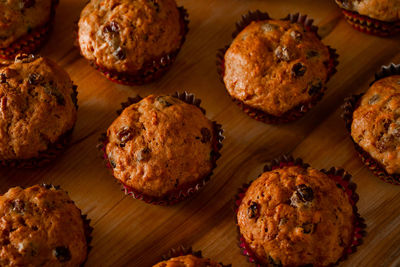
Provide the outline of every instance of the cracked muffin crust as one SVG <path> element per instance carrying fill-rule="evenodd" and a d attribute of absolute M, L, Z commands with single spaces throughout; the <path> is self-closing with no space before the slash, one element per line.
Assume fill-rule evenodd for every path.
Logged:
<path fill-rule="evenodd" d="M 351 135 L 355 143 L 357 144 L 381 165 L 385 169 L 388 174 L 400 174 L 400 155 L 399 151 L 400 137 L 400 75 L 394 75 L 376 81 L 361 98 L 359 106 L 353 111 L 353 120 L 351 126 Z"/>
<path fill-rule="evenodd" d="M 81 216 L 81 212 L 69 197 L 65 191 L 57 189 L 51 186 L 46 186 L 36 185 L 26 189 L 19 187 L 10 188 L 4 195 L 0 196 L 0 266 L 78 266 L 84 262 L 87 256 L 87 243 L 85 235 L 84 224 Z"/>
<path fill-rule="evenodd" d="M 184 255 L 186 256 L 181 256 L 177 257 L 158 263 L 152 267 L 222 267 L 222 265 L 209 259 L 201 258 L 197 257 L 193 255 Z"/>
<path fill-rule="evenodd" d="M 138 74 L 144 69 L 149 62 L 157 61 L 162 57 L 175 52 L 180 49 L 184 35 L 184 29 L 183 20 L 174 0 L 92 0 L 83 10 L 78 25 L 78 40 L 81 52 L 84 57 L 102 68 L 120 73 L 124 73 L 133 75 Z"/>
<path fill-rule="evenodd" d="M 324 173 L 310 167 L 306 168 L 299 166 L 285 166 L 271 171 L 265 172 L 250 185 L 245 194 L 238 209 L 237 218 L 239 230 L 245 241 L 259 262 L 268 266 L 299 266 L 311 264 L 315 266 L 328 266 L 336 263 L 350 246 L 353 233 L 354 223 L 353 209 L 347 196 L 343 190 L 337 187 L 336 183 Z"/>
<path fill-rule="evenodd" d="M 209 175 L 214 167 L 215 163 L 212 159 L 217 138 L 212 122 L 202 113 L 201 109 L 194 105 L 186 103 L 172 96 L 157 96 L 151 95 L 124 109 L 120 116 L 111 124 L 107 131 L 107 143 L 105 147 L 105 152 L 112 168 L 114 177 L 123 184 L 145 195 L 158 199 L 165 197 L 184 188 L 190 188 Z"/>
<path fill-rule="evenodd" d="M 250 107 L 274 116 L 279 117 L 302 104 L 308 103 L 322 91 L 329 77 L 329 69 L 327 65 L 331 58 L 329 48 L 322 43 L 316 33 L 305 29 L 303 25 L 286 20 L 271 20 L 253 21 L 237 35 L 224 55 L 224 69 L 223 80 L 230 95 L 235 99 Z"/>
<path fill-rule="evenodd" d="M 15 160 L 26 160 L 38 157 L 40 152 L 46 151 L 51 145 L 56 143 L 60 137 L 72 130 L 75 123 L 77 114 L 76 105 L 76 94 L 74 90 L 74 86 L 69 76 L 62 68 L 52 61 L 43 57 L 20 55 L 15 58 L 15 61 L 10 61 L 0 66 L 0 161 Z"/>
<path fill-rule="evenodd" d="M 342 8 L 351 11 L 356 12 L 361 15 L 367 16 L 371 18 L 387 22 L 398 21 L 400 20 L 400 0 L 335 0 L 338 5 Z"/>

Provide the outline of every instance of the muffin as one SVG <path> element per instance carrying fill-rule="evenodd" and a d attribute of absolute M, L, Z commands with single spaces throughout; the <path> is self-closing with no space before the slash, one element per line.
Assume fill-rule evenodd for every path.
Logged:
<path fill-rule="evenodd" d="M 54 17 L 56 5 L 58 4 L 58 0 L 27 0 L 21 1 L 17 0 L 1 1 L 0 4 L 0 10 L 3 10 L 0 14 L 0 57 L 8 59 L 12 59 L 19 53 L 30 53 L 34 52 L 41 47 L 45 40 L 50 28 L 51 23 Z"/>
<path fill-rule="evenodd" d="M 348 23 L 349 23 L 357 30 L 367 33 L 380 36 L 387 36 L 395 34 L 400 31 L 400 0 L 335 0 L 341 9 Z"/>
<path fill-rule="evenodd" d="M 270 19 L 268 14 L 259 12 L 249 12 L 238 25 L 238 30 L 233 34 L 234 39 L 228 48 L 220 51 L 218 63 L 221 77 L 229 94 L 233 99 L 247 114 L 256 119 L 268 123 L 276 123 L 292 121 L 300 117 L 320 100 L 326 89 L 325 85 L 335 70 L 337 56 L 332 49 L 322 43 L 317 33 L 317 29 L 306 16 L 290 15 L 286 18 L 281 20 Z"/>
<path fill-rule="evenodd" d="M 299 160 L 294 161 L 292 157 L 267 165 L 264 172 L 240 193 L 236 203 L 237 223 L 240 235 L 240 245 L 244 250 L 245 255 L 249 256 L 250 260 L 258 264 L 270 266 L 330 266 L 345 258 L 361 241 L 357 240 L 364 226 L 358 214 L 355 204 L 359 197 L 354 193 L 355 185 L 349 182 L 350 176 L 342 170 L 334 169 L 327 171 L 319 171 L 304 164 Z"/>
<path fill-rule="evenodd" d="M 0 226 L 1 232 L 0 239 L 1 243 L 0 266 L 78 266 L 84 263 L 87 257 L 88 251 L 88 242 L 90 233 L 88 223 L 82 216 L 80 211 L 69 197 L 66 192 L 55 187 L 46 185 L 36 185 L 25 189 L 19 187 L 15 187 L 8 190 L 4 195 L 0 196 L 0 209 L 1 217 Z"/>
<path fill-rule="evenodd" d="M 136 198 L 155 204 L 173 204 L 188 197 L 200 189 L 209 178 L 216 165 L 215 163 L 219 155 L 222 139 L 220 126 L 205 117 L 205 111 L 199 107 L 200 101 L 195 99 L 193 95 L 184 93 L 171 96 L 159 96 L 151 95 L 143 99 L 131 100 L 129 104 L 115 120 L 108 129 L 102 147 L 106 159 L 112 169 L 113 176 L 122 184 L 127 194 L 131 194 Z"/>
<path fill-rule="evenodd" d="M 108 78 L 113 81 L 129 85 L 148 83 L 162 76 L 171 66 L 184 42 L 188 28 L 187 13 L 182 7 L 178 8 L 174 0 L 158 0 L 154 1 L 142 0 L 91 0 L 82 11 L 78 25 L 78 42 L 81 54 Z"/>
<path fill-rule="evenodd" d="M 377 79 L 364 94 L 352 97 L 346 101 L 345 110 L 345 118 L 347 126 L 357 150 L 366 165 L 380 178 L 389 183 L 400 184 L 400 155 L 399 153 L 400 145 L 400 69 L 397 65 L 397 72 L 385 77 Z"/>
<path fill-rule="evenodd" d="M 68 141 L 76 120 L 77 114 L 76 89 L 67 73 L 59 66 L 51 60 L 41 57 L 30 55 L 18 55 L 14 61 L 8 61 L 0 66 L 0 163 L 9 166 L 29 167 L 35 165 L 41 165 L 57 155 Z"/>

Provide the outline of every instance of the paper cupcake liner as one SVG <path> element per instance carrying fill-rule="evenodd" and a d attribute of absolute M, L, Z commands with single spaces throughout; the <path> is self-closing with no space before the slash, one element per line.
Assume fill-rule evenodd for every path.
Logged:
<path fill-rule="evenodd" d="M 213 121 L 213 127 L 214 131 L 213 150 L 211 153 L 212 169 L 208 175 L 194 182 L 181 185 L 177 190 L 171 191 L 165 196 L 159 198 L 147 195 L 125 184 L 116 178 L 115 181 L 121 184 L 123 192 L 127 195 L 131 195 L 133 198 L 141 200 L 149 204 L 160 205 L 172 205 L 187 199 L 194 195 L 202 188 L 203 188 L 210 179 L 216 166 L 217 166 L 216 162 L 220 156 L 219 150 L 221 150 L 224 137 L 221 125 Z M 201 100 L 197 98 L 193 94 L 185 92 L 181 93 L 176 92 L 170 96 L 172 96 L 197 107 L 205 114 L 205 110 L 200 106 Z M 103 133 L 100 138 L 97 147 L 101 151 L 102 157 L 105 163 L 106 167 L 112 171 L 112 167 L 105 150 L 108 140 L 106 133 Z M 118 110 L 116 114 L 120 115 L 125 108 L 140 101 L 142 99 L 139 95 L 134 98 L 128 98 L 127 102 L 121 103 L 122 109 Z"/>
<path fill-rule="evenodd" d="M 162 256 L 162 261 L 165 261 L 176 257 L 188 255 L 192 255 L 199 258 L 204 258 L 202 255 L 202 251 L 193 251 L 192 247 L 189 246 L 189 247 L 181 245 L 176 248 L 173 248 L 168 251 L 168 253 Z M 225 265 L 221 263 L 218 263 L 222 266 L 220 267 L 231 267 L 231 265 Z"/>
<path fill-rule="evenodd" d="M 392 22 L 387 22 L 374 19 L 364 15 L 361 15 L 355 11 L 351 11 L 341 8 L 343 14 L 346 20 L 351 26 L 357 30 L 368 34 L 385 37 L 394 35 L 400 33 L 400 21 Z"/>
<path fill-rule="evenodd" d="M 355 109 L 359 106 L 361 97 L 364 95 L 362 94 L 358 94 L 346 98 L 342 107 L 342 118 L 344 119 L 346 128 L 350 135 L 352 141 L 356 150 L 362 161 L 375 175 L 383 181 L 395 185 L 400 185 L 400 174 L 388 174 L 382 164 L 378 162 L 367 152 L 354 141 L 351 135 L 351 127 L 353 119 L 353 113 Z M 379 80 L 383 78 L 388 77 L 394 75 L 400 75 L 400 65 L 395 65 L 393 63 L 387 66 L 382 66 L 380 71 L 375 74 L 375 79 L 370 85 Z"/>
<path fill-rule="evenodd" d="M 351 181 L 351 175 L 341 168 L 332 167 L 328 170 L 322 169 L 320 171 L 326 174 L 330 178 L 334 180 L 337 186 L 345 192 L 353 209 L 354 219 L 354 231 L 351 244 L 344 252 L 342 256 L 335 264 L 335 265 L 344 260 L 352 253 L 356 252 L 357 247 L 361 245 L 366 234 L 366 225 L 364 220 L 359 213 L 356 205 L 359 199 L 359 195 L 355 192 L 357 185 Z M 237 215 L 239 207 L 248 189 L 253 181 L 242 185 L 234 199 L 234 212 L 238 235 L 238 245 L 243 255 L 246 256 L 249 262 L 257 265 L 255 266 L 263 266 L 252 251 L 241 234 L 240 231 L 237 220 Z M 262 172 L 270 171 L 287 166 L 299 166 L 307 169 L 310 165 L 305 163 L 299 158 L 294 158 L 290 155 L 283 155 L 266 163 Z"/>
<path fill-rule="evenodd" d="M 254 108 L 246 104 L 242 101 L 233 97 L 228 93 L 236 104 L 249 116 L 259 121 L 269 124 L 275 124 L 291 122 L 300 118 L 319 102 L 322 98 L 328 87 L 324 86 L 309 102 L 298 105 L 285 113 L 281 116 L 275 116 L 256 108 Z M 236 29 L 232 35 L 233 39 L 245 28 L 253 21 L 267 20 L 272 18 L 266 13 L 258 10 L 253 12 L 251 11 L 244 15 L 240 21 L 236 23 Z M 318 34 L 318 27 L 313 24 L 313 20 L 306 15 L 302 15 L 298 13 L 288 15 L 281 20 L 288 20 L 293 23 L 298 23 L 304 26 L 307 31 L 314 32 L 319 39 L 322 39 Z M 338 58 L 339 56 L 334 49 L 327 45 L 330 55 L 329 61 L 325 64 L 328 69 L 328 76 L 324 84 L 326 84 L 336 72 L 336 68 L 338 64 Z M 218 50 L 217 55 L 217 72 L 222 83 L 224 83 L 223 78 L 225 71 L 225 65 L 224 56 L 230 45 L 228 45 L 223 48 Z"/>
<path fill-rule="evenodd" d="M 189 29 L 188 27 L 189 23 L 187 10 L 183 7 L 178 7 L 180 15 L 181 23 L 181 32 L 182 38 L 179 47 L 175 50 L 160 57 L 151 60 L 145 63 L 142 68 L 135 73 L 124 72 L 120 72 L 110 69 L 108 69 L 98 64 L 93 60 L 90 61 L 90 63 L 93 67 L 99 71 L 108 79 L 114 82 L 125 85 L 140 85 L 152 82 L 162 77 L 171 67 L 175 61 L 178 54 L 186 39 L 187 34 Z"/>
<path fill-rule="evenodd" d="M 58 0 L 53 0 L 52 4 L 49 22 L 42 26 L 40 26 L 34 29 L 29 33 L 28 33 L 12 43 L 6 48 L 0 48 L 0 58 L 7 59 L 14 59 L 16 55 L 22 53 L 31 54 L 39 50 L 47 40 L 50 31 L 52 27 L 52 23 L 55 15 L 55 10 L 58 4 Z"/>
<path fill-rule="evenodd" d="M 83 220 L 84 233 L 87 245 L 87 255 L 85 261 L 79 266 L 83 267 L 85 264 L 87 260 L 87 258 L 92 248 L 91 244 L 92 238 L 93 227 L 90 226 L 90 224 L 91 220 L 89 219 L 88 218 L 86 214 L 82 214 L 81 210 L 76 206 L 74 201 L 71 199 L 76 207 L 78 208 L 81 214 L 82 222 Z M 53 188 L 57 190 L 63 190 L 59 187 L 61 186 L 56 186 L 52 184 L 48 184 L 44 183 L 40 185 L 47 189 L 51 189 Z"/>
<path fill-rule="evenodd" d="M 0 166 L 6 167 L 21 168 L 33 168 L 42 167 L 48 164 L 58 156 L 66 149 L 69 144 L 72 137 L 74 126 L 69 130 L 67 131 L 59 137 L 57 141 L 48 145 L 48 148 L 44 151 L 39 151 L 38 157 L 27 159 L 14 159 L 0 160 Z M 71 96 L 76 109 L 78 109 L 77 98 L 77 86 L 73 84 L 73 92 Z"/>

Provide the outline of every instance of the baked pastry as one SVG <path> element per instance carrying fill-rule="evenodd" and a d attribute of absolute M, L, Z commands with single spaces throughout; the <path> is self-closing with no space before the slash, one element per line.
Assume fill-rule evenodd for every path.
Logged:
<path fill-rule="evenodd" d="M 193 255 L 187 255 L 183 256 L 180 256 L 164 261 L 158 263 L 152 266 L 155 267 L 206 267 L 220 267 L 224 266 L 220 264 L 209 259 L 200 258 Z"/>
<path fill-rule="evenodd" d="M 26 0 L 22 1 L 18 0 L 9 0 L 0 2 L 0 10 L 2 11 L 0 14 L 0 57 L 8 59 L 12 59 L 19 53 L 32 53 L 42 46 L 50 29 L 51 23 L 54 17 L 56 6 L 59 2 L 56 0 Z"/>
<path fill-rule="evenodd" d="M 18 55 L 14 61 L 9 61 L 0 66 L 0 163 L 7 165 L 30 166 L 42 163 L 55 156 L 65 145 L 75 124 L 77 115 L 76 96 L 76 89 L 67 73 L 59 66 L 51 60 L 41 57 L 30 55 Z"/>
<path fill-rule="evenodd" d="M 378 177 L 389 183 L 400 184 L 400 155 L 398 151 L 400 146 L 400 66 L 391 65 L 393 66 L 383 67 L 383 71 L 387 73 L 382 77 L 382 73 L 377 75 L 377 79 L 364 94 L 353 96 L 346 100 L 344 117 L 349 131 L 356 148 L 364 162 Z M 391 68 L 393 72 L 390 72 Z"/>
<path fill-rule="evenodd" d="M 343 12 L 347 21 L 356 29 L 367 33 L 384 36 L 392 35 L 400 31 L 400 0 L 335 0 Z"/>
<path fill-rule="evenodd" d="M 79 266 L 87 259 L 88 247 L 87 241 L 89 232 L 84 229 L 88 229 L 88 222 L 83 219 L 80 211 L 69 197 L 66 192 L 55 187 L 47 185 L 37 185 L 24 189 L 20 187 L 15 187 L 8 190 L 4 195 L 0 196 L 0 214 L 1 218 L 0 223 L 0 266 Z"/>
<path fill-rule="evenodd" d="M 209 178 L 215 166 L 215 162 L 219 155 L 222 138 L 219 126 L 205 117 L 204 112 L 199 106 L 200 101 L 195 99 L 193 95 L 184 93 L 171 96 L 157 96 L 151 95 L 141 100 L 132 100 L 108 129 L 103 148 L 106 159 L 111 167 L 113 175 L 124 187 L 126 191 L 135 197 L 154 204 L 172 204 L 186 198 L 196 192 Z"/>
<path fill-rule="evenodd" d="M 174 61 L 184 41 L 188 29 L 187 12 L 182 8 L 178 8 L 174 0 L 159 0 L 155 1 L 141 0 L 134 1 L 130 0 L 91 0 L 83 10 L 78 25 L 78 41 L 81 53 L 89 61 L 109 79 L 125 84 L 140 84 L 150 82 L 162 76 L 170 67 Z"/>
<path fill-rule="evenodd" d="M 360 230 L 359 217 L 355 204 L 358 198 L 354 192 L 355 185 L 350 186 L 348 175 L 343 170 L 333 169 L 329 171 L 319 171 L 304 164 L 299 160 L 294 161 L 292 157 L 285 160 L 280 160 L 266 166 L 266 171 L 240 193 L 236 204 L 237 222 L 240 234 L 240 245 L 251 259 L 258 264 L 270 266 L 331 266 L 346 256 L 348 252 L 353 250 L 354 240 Z"/>
<path fill-rule="evenodd" d="M 254 118 L 267 123 L 285 122 L 297 119 L 313 106 L 322 96 L 326 88 L 325 86 L 331 75 L 335 72 L 336 58 L 334 51 L 322 43 L 317 33 L 317 29 L 306 16 L 290 15 L 286 18 L 281 20 L 270 19 L 267 13 L 256 12 L 247 14 L 238 25 L 236 36 L 225 52 L 220 54 L 221 75 L 226 88 L 231 97 L 240 105 L 247 114 Z"/>

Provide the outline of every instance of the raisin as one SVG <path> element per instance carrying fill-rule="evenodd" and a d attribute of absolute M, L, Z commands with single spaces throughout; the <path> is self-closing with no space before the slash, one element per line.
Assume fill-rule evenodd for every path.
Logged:
<path fill-rule="evenodd" d="M 312 191 L 311 187 L 305 185 L 305 184 L 301 184 L 297 186 L 296 194 L 300 201 L 301 200 L 303 202 L 309 202 L 313 200 L 314 198 L 313 189 Z"/>
<path fill-rule="evenodd" d="M 387 132 L 390 126 L 390 124 L 393 122 L 389 119 L 384 119 L 383 122 L 383 126 L 386 132 Z"/>
<path fill-rule="evenodd" d="M 120 47 L 114 52 L 114 56 L 118 59 L 121 60 L 124 60 L 126 58 L 126 54 L 124 50 Z"/>
<path fill-rule="evenodd" d="M 201 128 L 201 134 L 202 136 L 201 141 L 202 143 L 206 143 L 210 141 L 211 139 L 211 133 L 209 129 L 205 128 Z"/>
<path fill-rule="evenodd" d="M 157 0 L 148 0 L 154 7 L 157 13 L 158 12 L 160 11 L 160 7 L 158 3 L 157 4 Z"/>
<path fill-rule="evenodd" d="M 16 212 L 17 213 L 23 213 L 25 210 L 25 205 L 24 201 L 20 200 L 21 199 L 17 199 L 12 202 L 12 211 Z"/>
<path fill-rule="evenodd" d="M 306 57 L 307 59 L 315 57 L 319 55 L 319 53 L 317 51 L 313 50 L 309 50 L 308 52 L 307 50 Z"/>
<path fill-rule="evenodd" d="M 132 128 L 128 127 L 125 127 L 117 133 L 117 137 L 120 141 L 121 144 L 124 144 L 133 139 L 134 135 L 134 132 Z"/>
<path fill-rule="evenodd" d="M 137 152 L 136 157 L 137 157 L 137 161 L 145 161 L 149 159 L 150 157 L 150 152 L 151 152 L 149 148 L 147 147 L 146 147 L 141 150 Z"/>
<path fill-rule="evenodd" d="M 22 1 L 23 3 L 23 8 L 29 8 L 34 6 L 35 4 L 35 0 L 24 0 Z"/>
<path fill-rule="evenodd" d="M 53 254 L 57 259 L 60 262 L 65 262 L 70 260 L 71 259 L 71 255 L 70 250 L 66 247 L 62 246 L 58 246 L 53 250 Z"/>
<path fill-rule="evenodd" d="M 0 83 L 6 83 L 7 78 L 5 74 L 4 73 L 0 73 Z"/>
<path fill-rule="evenodd" d="M 110 24 L 106 25 L 103 29 L 104 32 L 107 33 L 118 33 L 120 29 L 119 24 L 117 22 L 113 21 L 111 21 Z"/>
<path fill-rule="evenodd" d="M 308 234 L 312 233 L 314 230 L 314 225 L 311 223 L 302 223 L 304 224 L 300 227 L 303 229 L 303 233 Z"/>
<path fill-rule="evenodd" d="M 156 102 L 157 101 L 161 104 L 166 107 L 172 106 L 173 104 L 167 101 L 165 96 L 157 96 L 156 98 Z"/>
<path fill-rule="evenodd" d="M 305 73 L 307 69 L 302 63 L 297 63 L 293 65 L 292 70 L 292 75 L 295 77 L 300 77 L 304 76 Z"/>
<path fill-rule="evenodd" d="M 381 95 L 376 94 L 374 95 L 370 98 L 368 102 L 370 105 L 374 104 L 379 100 L 380 96 Z"/>
<path fill-rule="evenodd" d="M 259 216 L 259 212 L 258 203 L 254 202 L 252 202 L 249 207 L 248 210 L 248 216 L 250 219 L 254 218 L 258 218 Z"/>
<path fill-rule="evenodd" d="M 40 74 L 34 73 L 33 73 L 29 75 L 28 80 L 29 84 L 33 85 L 37 85 L 39 82 L 43 80 L 43 78 Z"/>
<path fill-rule="evenodd" d="M 65 99 L 63 95 L 58 89 L 56 85 L 55 85 L 53 81 L 51 81 L 49 82 L 41 85 L 44 87 L 44 91 L 49 95 L 55 97 L 58 105 L 60 105 L 64 106 L 65 104 Z"/>
<path fill-rule="evenodd" d="M 320 80 L 318 83 L 314 84 L 311 85 L 309 90 L 308 92 L 309 96 L 310 94 L 311 96 L 316 94 L 319 93 L 322 88 L 322 84 Z"/>
<path fill-rule="evenodd" d="M 298 31 L 292 31 L 290 34 L 290 35 L 293 39 L 297 41 L 301 41 L 302 39 L 302 34 Z"/>
<path fill-rule="evenodd" d="M 288 49 L 286 47 L 278 46 L 275 50 L 274 52 L 275 56 L 278 60 L 279 61 L 290 61 L 290 57 Z"/>

